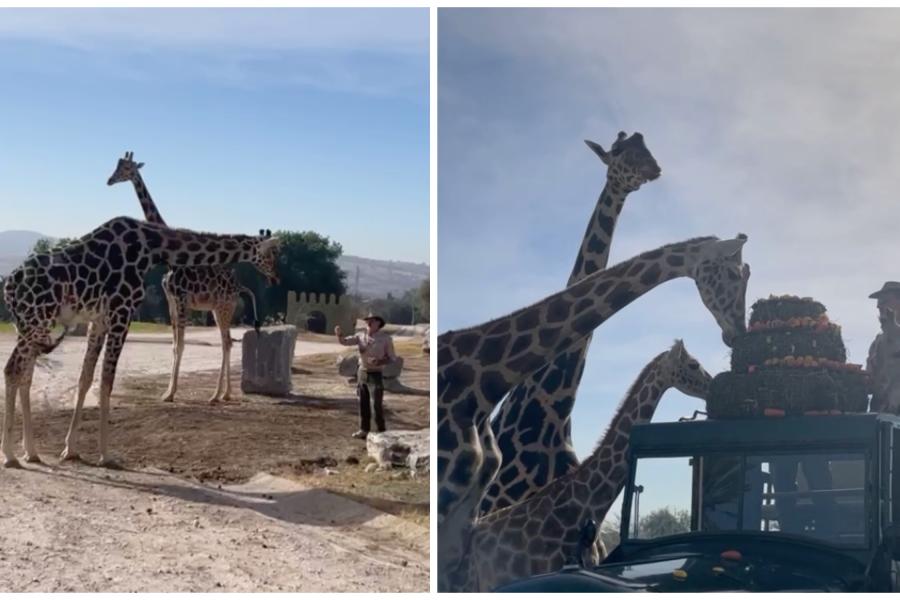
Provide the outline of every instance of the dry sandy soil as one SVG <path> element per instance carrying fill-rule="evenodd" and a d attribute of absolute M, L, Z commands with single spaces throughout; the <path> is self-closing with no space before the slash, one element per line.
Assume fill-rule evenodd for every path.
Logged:
<path fill-rule="evenodd" d="M 405 472 L 366 472 L 365 443 L 348 437 L 357 428 L 355 390 L 337 375 L 334 360 L 340 348 L 326 337 L 305 336 L 298 341 L 294 369 L 294 394 L 282 399 L 240 394 L 239 368 L 232 370 L 236 400 L 216 407 L 205 403 L 215 386 L 220 354 L 214 330 L 194 329 L 185 353 L 179 397 L 174 405 L 157 401 L 166 386 L 170 348 L 166 334 L 130 336 L 113 397 L 111 447 L 126 469 L 114 472 L 93 466 L 97 456 L 98 410 L 86 408 L 79 445 L 86 464 L 57 461 L 71 412 L 72 389 L 80 364 L 84 340 L 67 341 L 52 356 L 51 366 L 36 373 L 46 397 L 34 414 L 38 447 L 45 464 L 0 471 L 0 591 L 428 591 L 428 476 L 412 478 Z M 428 398 L 387 393 L 385 400 L 389 428 L 414 429 L 428 427 Z M 396 344 L 406 360 L 402 381 L 413 387 L 428 388 L 428 363 L 415 340 Z M 6 352 L 12 337 L 0 334 L 0 352 Z M 232 357 L 239 364 L 239 343 Z"/>

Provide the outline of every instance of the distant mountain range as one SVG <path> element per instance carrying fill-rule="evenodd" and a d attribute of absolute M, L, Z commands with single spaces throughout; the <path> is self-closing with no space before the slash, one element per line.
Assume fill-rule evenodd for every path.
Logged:
<path fill-rule="evenodd" d="M 396 296 L 402 295 L 405 291 L 418 286 L 421 282 L 429 277 L 429 265 L 422 263 L 382 260 L 347 255 L 338 258 L 338 265 L 347 274 L 346 283 L 349 292 L 372 298 L 383 297 L 390 293 Z M 28 254 L 37 240 L 51 236 L 31 231 L 0 231 L 0 275 L 7 274 L 19 265 Z"/>
<path fill-rule="evenodd" d="M 430 270 L 428 264 L 372 259 L 354 256 L 346 255 L 340 257 L 337 262 L 340 268 L 347 274 L 346 283 L 349 292 L 371 298 L 385 297 L 389 293 L 398 296 L 408 290 L 419 286 L 425 279 L 429 278 Z"/>

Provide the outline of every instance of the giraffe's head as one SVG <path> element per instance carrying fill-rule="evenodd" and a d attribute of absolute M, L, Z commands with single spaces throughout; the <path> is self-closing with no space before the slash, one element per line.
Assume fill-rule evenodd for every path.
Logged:
<path fill-rule="evenodd" d="M 270 285 L 277 285 L 280 281 L 277 268 L 281 241 L 278 237 L 272 235 L 271 230 L 260 230 L 259 235 L 254 246 L 254 250 L 252 264 L 261 274 L 265 276 Z"/>
<path fill-rule="evenodd" d="M 663 378 L 672 387 L 689 396 L 706 399 L 711 384 L 712 378 L 702 366 L 686 349 L 682 340 L 676 340 L 674 344 L 664 357 L 665 367 Z"/>
<path fill-rule="evenodd" d="M 131 181 L 136 177 L 139 169 L 144 166 L 144 163 L 136 163 L 133 159 L 133 152 L 126 152 L 123 158 L 119 158 L 115 171 L 109 178 L 107 182 L 110 186 L 120 182 Z"/>
<path fill-rule="evenodd" d="M 586 139 L 585 142 L 589 148 L 595 152 L 608 167 L 607 180 L 620 186 L 627 191 L 634 191 L 640 188 L 644 183 L 657 179 L 661 174 L 661 170 L 655 159 L 645 145 L 642 134 L 636 132 L 629 137 L 626 133 L 620 131 L 617 138 L 608 151 L 604 150 L 602 146 Z"/>
<path fill-rule="evenodd" d="M 704 304 L 712 314 L 722 331 L 722 338 L 725 344 L 729 346 L 737 335 L 746 332 L 746 315 L 745 300 L 747 284 L 750 274 L 750 266 L 742 262 L 741 251 L 747 239 L 747 235 L 739 234 L 736 238 L 723 240 L 712 239 L 703 243 L 692 255 L 693 265 L 691 275 L 695 282 Z"/>

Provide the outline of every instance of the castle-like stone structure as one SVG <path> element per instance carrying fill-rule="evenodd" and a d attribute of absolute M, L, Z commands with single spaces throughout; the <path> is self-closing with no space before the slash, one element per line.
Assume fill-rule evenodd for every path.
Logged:
<path fill-rule="evenodd" d="M 295 325 L 301 330 L 330 334 L 336 326 L 340 326 L 347 335 L 352 335 L 356 327 L 357 307 L 349 296 L 338 296 L 333 294 L 302 292 L 289 292 L 287 300 L 287 312 L 285 318 L 285 323 Z"/>

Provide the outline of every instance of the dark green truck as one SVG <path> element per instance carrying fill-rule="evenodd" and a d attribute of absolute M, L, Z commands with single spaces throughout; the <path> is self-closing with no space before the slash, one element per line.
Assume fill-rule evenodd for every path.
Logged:
<path fill-rule="evenodd" d="M 738 591 L 857 591 L 900 592 L 900 419 L 890 414 L 843 415 L 694 421 L 637 425 L 632 431 L 629 453 L 630 474 L 624 492 L 619 546 L 597 567 L 574 564 L 556 573 L 538 576 L 506 585 L 496 591 L 523 592 L 562 591 L 597 592 L 649 591 L 668 592 Z"/>

